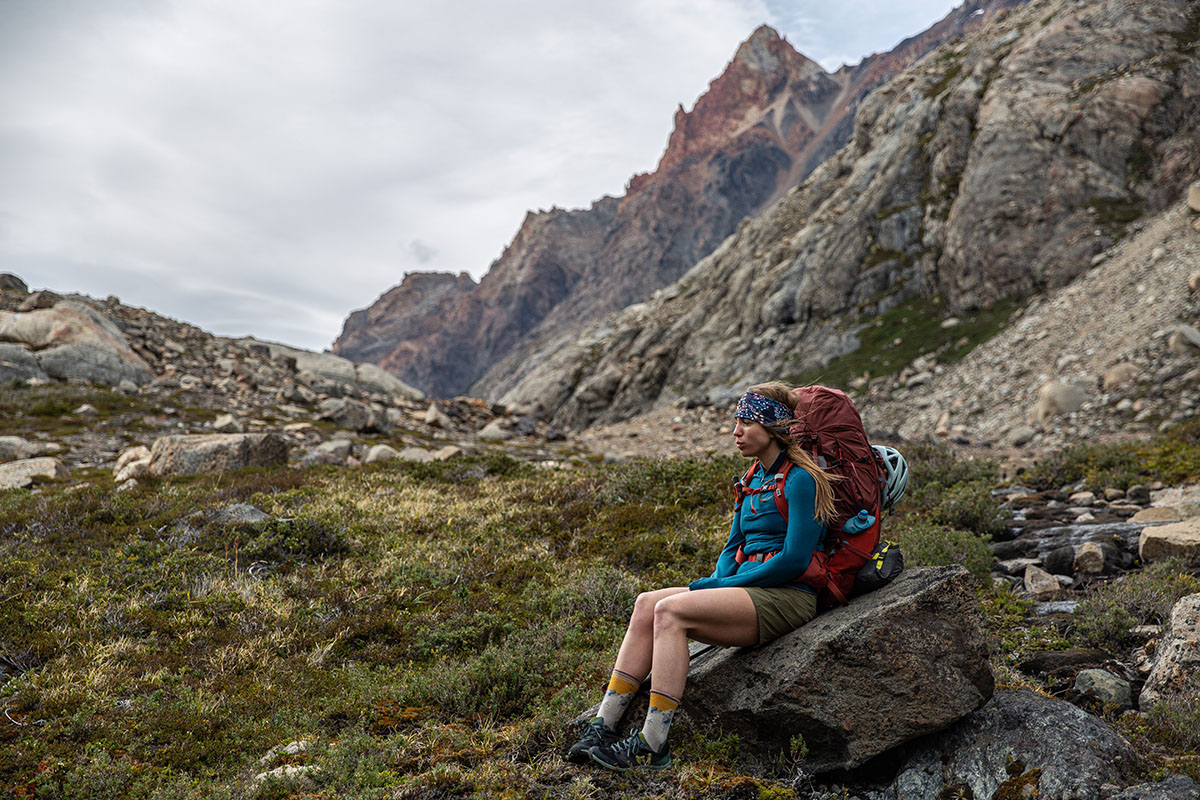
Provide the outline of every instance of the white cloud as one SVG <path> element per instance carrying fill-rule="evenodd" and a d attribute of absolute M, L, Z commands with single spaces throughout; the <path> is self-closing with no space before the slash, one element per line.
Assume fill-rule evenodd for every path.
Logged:
<path fill-rule="evenodd" d="M 666 142 L 674 108 L 693 103 L 758 23 L 774 22 L 798 47 L 827 66 L 828 53 L 880 50 L 923 28 L 950 7 L 944 3 L 898 2 L 865 18 L 864 0 L 833 10 L 822 3 L 769 0 L 512 0 L 508 2 L 349 0 L 244 3 L 239 0 L 179 0 L 173 3 L 6 0 L 0 34 L 0 163 L 0 270 L 13 270 L 34 286 L 120 297 L 221 333 L 254 335 L 319 349 L 331 343 L 348 311 L 366 304 L 414 268 L 468 271 L 478 278 L 513 236 L 528 209 L 585 206 L 604 194 L 619 194 L 630 175 L 653 168 Z M 898 27 L 871 45 L 861 36 L 885 17 Z"/>

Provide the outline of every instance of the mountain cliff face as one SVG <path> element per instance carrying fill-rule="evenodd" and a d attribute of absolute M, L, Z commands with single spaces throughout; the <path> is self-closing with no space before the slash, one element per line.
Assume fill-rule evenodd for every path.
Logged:
<path fill-rule="evenodd" d="M 414 303 L 411 298 L 427 294 L 430 279 L 411 274 L 367 309 L 352 314 L 332 349 L 341 356 L 373 362 L 438 396 L 467 391 L 496 396 L 512 386 L 588 322 L 637 301 L 673 281 L 726 238 L 741 220 L 762 210 L 847 141 L 861 97 L 938 45 L 981 25 L 998 10 L 1019 4 L 1024 0 L 993 0 L 964 6 L 922 34 L 890 51 L 829 75 L 766 26 L 757 29 L 689 113 L 680 108 L 665 152 L 655 172 L 633 176 L 624 197 L 599 200 L 590 209 L 529 214 L 517 236 L 476 287 L 437 278 L 443 290 L 434 301 Z"/>
<path fill-rule="evenodd" d="M 959 43 L 944 47 L 866 98 L 856 115 L 852 141 L 765 213 L 747 223 L 676 283 L 650 300 L 617 313 L 539 362 L 503 399 L 571 427 L 613 420 L 711 388 L 735 388 L 747 380 L 817 368 L 857 346 L 855 319 L 883 312 L 915 294 L 940 295 L 953 312 L 985 307 L 1004 297 L 1062 286 L 1089 268 L 1094 257 L 1122 233 L 1124 223 L 1173 202 L 1200 166 L 1197 40 L 1200 36 L 1200 8 L 1185 0 L 1149 0 L 1145 2 L 1042 0 L 1000 17 Z"/>

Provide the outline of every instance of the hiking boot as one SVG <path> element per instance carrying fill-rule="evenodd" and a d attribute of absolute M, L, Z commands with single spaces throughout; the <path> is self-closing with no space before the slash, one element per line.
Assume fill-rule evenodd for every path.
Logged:
<path fill-rule="evenodd" d="M 621 772 L 636 768 L 659 770 L 669 767 L 671 763 L 669 744 L 665 742 L 660 753 L 652 750 L 639 730 L 633 729 L 629 737 L 610 745 L 593 747 L 589 752 L 591 760 L 608 769 Z"/>
<path fill-rule="evenodd" d="M 593 747 L 610 745 L 616 741 L 618 737 L 616 732 L 606 726 L 601 718 L 597 717 L 584 724 L 580 739 L 570 747 L 567 758 L 571 763 L 582 764 L 587 763 L 589 759 L 589 752 Z"/>

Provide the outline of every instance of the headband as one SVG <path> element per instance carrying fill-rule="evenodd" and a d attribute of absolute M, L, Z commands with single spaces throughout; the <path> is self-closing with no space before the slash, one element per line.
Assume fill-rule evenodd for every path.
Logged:
<path fill-rule="evenodd" d="M 752 392 L 746 392 L 739 400 L 735 413 L 736 418 L 748 420 L 767 426 L 782 420 L 791 420 L 794 416 L 792 410 L 782 403 L 759 394 Z"/>

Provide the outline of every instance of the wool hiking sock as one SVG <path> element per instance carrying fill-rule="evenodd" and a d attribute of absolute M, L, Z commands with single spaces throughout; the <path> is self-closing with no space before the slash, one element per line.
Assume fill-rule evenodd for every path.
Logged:
<path fill-rule="evenodd" d="M 610 730 L 615 730 L 622 716 L 641 684 L 641 680 L 621 671 L 614 669 L 604 696 L 598 710 L 597 715 Z"/>
<path fill-rule="evenodd" d="M 649 707 L 645 722 L 641 732 L 648 745 L 656 752 L 661 752 L 667 740 L 670 726 L 676 711 L 680 703 L 680 699 L 665 693 L 651 690 L 650 694 Z"/>

